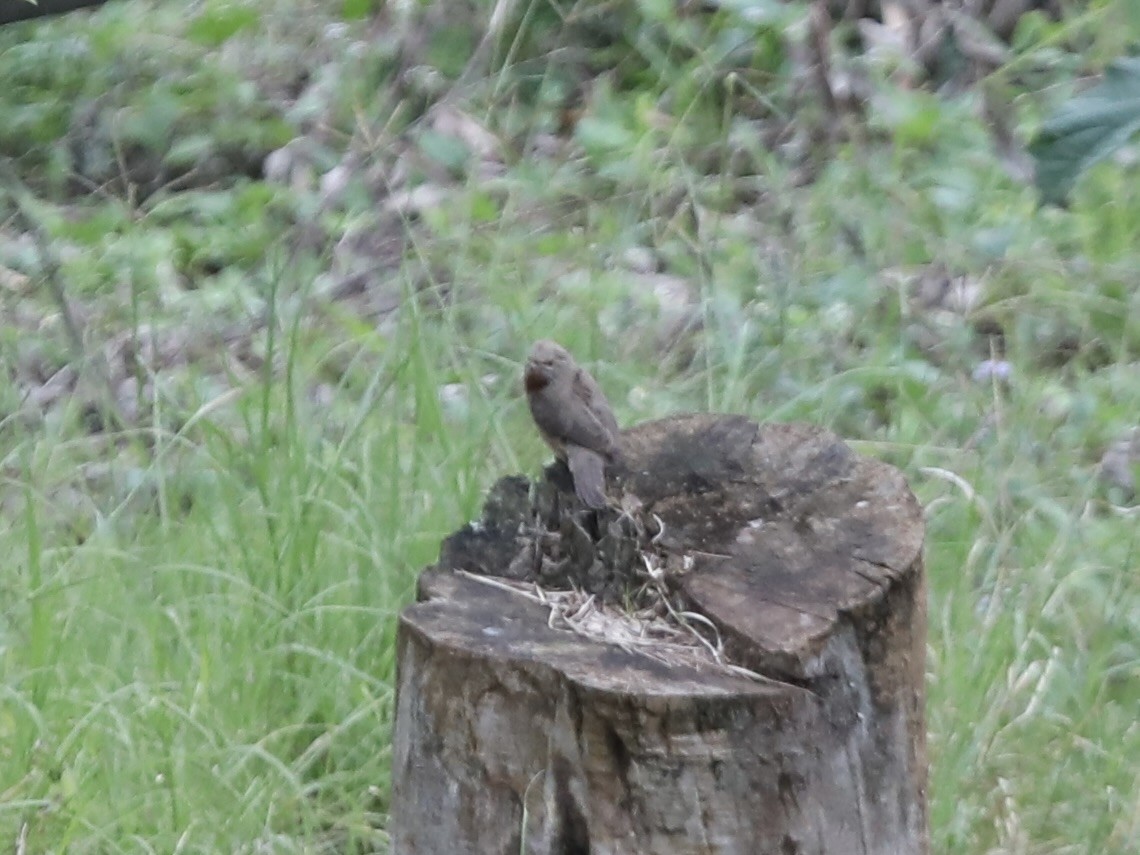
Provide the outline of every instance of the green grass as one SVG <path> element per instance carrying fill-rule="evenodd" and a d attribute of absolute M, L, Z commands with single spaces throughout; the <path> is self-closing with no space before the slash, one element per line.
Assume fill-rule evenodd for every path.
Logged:
<path fill-rule="evenodd" d="M 317 34 L 336 17 L 323 5 L 291 0 L 250 18 L 207 3 L 189 31 L 180 4 L 133 2 L 0 34 L 0 71 L 16 82 L 0 98 L 0 150 L 14 160 L 85 326 L 85 357 L 71 352 L 56 307 L 0 190 L 0 356 L 14 382 L 0 393 L 0 845 L 32 852 L 384 851 L 397 615 L 443 536 L 477 514 L 485 488 L 504 473 L 536 472 L 547 456 L 526 415 L 517 376 L 530 341 L 553 335 L 594 368 L 624 424 L 691 409 L 824 424 L 903 469 L 927 509 L 930 628 L 928 683 L 934 853 L 1133 853 L 1140 847 L 1140 537 L 1136 511 L 1096 480 L 1098 457 L 1140 414 L 1140 294 L 1134 286 L 1140 199 L 1130 167 L 1106 163 L 1083 179 L 1069 211 L 1038 210 L 1033 192 L 1002 172 L 970 92 L 940 99 L 876 76 L 871 138 L 827 150 L 809 183 L 743 119 L 756 105 L 739 92 L 762 91 L 775 112 L 797 113 L 777 37 L 736 71 L 739 89 L 719 89 L 736 22 L 727 17 L 708 51 L 687 23 L 650 24 L 630 12 L 590 60 L 617 70 L 586 96 L 576 143 L 547 156 L 534 151 L 553 128 L 573 71 L 557 64 L 547 6 L 525 7 L 517 38 L 494 45 L 491 68 L 458 92 L 460 107 L 513 142 L 495 174 L 417 121 L 416 94 L 392 95 L 393 46 L 379 36 L 354 49 L 322 47 Z M 342 207 L 318 212 L 316 186 L 284 188 L 247 177 L 132 196 L 109 160 L 77 191 L 66 140 L 76 102 L 103 94 L 123 115 L 122 135 L 164 157 L 194 129 L 213 153 L 275 148 L 282 127 L 310 130 L 319 114 L 322 170 L 349 144 L 392 177 L 392 162 L 449 196 L 397 225 L 407 242 L 395 262 L 374 262 L 371 288 L 396 296 L 390 315 L 321 297 L 334 243 L 345 231 L 381 232 L 392 224 L 360 175 Z M 146 379 L 132 424 L 112 433 L 91 431 L 88 403 L 104 345 L 156 335 L 182 355 L 124 369 L 119 347 L 107 369 Z M 979 282 L 983 297 L 971 318 L 921 308 L 889 273 L 932 262 Z M 624 259 L 641 247 L 687 288 L 692 324 L 684 334 Z M 319 104 L 272 100 L 301 69 L 313 80 L 356 62 L 362 77 Z M 1013 380 L 1006 388 L 970 379 L 989 346 L 971 328 L 978 317 L 1002 324 Z M 47 375 L 71 363 L 84 366 L 84 386 L 43 406 L 23 397 L 34 364 Z M 1023 91 L 1017 114 L 1031 124 L 1048 102 Z M 1095 46 L 1103 4 L 1080 19 Z M 5 286 L 4 270 L 31 272 L 27 285 Z M 1042 45 L 1054 46 L 1066 31 L 1045 28 Z M 306 244 L 305 223 L 326 237 Z"/>

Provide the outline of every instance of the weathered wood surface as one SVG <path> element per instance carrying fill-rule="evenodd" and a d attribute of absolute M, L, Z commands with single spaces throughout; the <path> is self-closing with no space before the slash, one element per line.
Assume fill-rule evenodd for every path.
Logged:
<path fill-rule="evenodd" d="M 523 480 L 500 482 L 480 524 L 462 530 L 445 542 L 441 564 L 420 579 L 419 602 L 404 610 L 399 627 L 391 834 L 397 855 L 527 853 L 531 855 L 739 853 L 908 855 L 927 852 L 926 773 L 923 675 L 926 635 L 922 512 L 897 469 L 857 456 L 831 433 L 803 425 L 756 425 L 741 417 L 692 415 L 645 424 L 623 433 L 626 468 L 611 479 L 610 492 L 643 519 L 661 520 L 652 549 L 688 571 L 670 574 L 667 583 L 684 605 L 714 621 L 734 663 L 782 682 L 758 681 L 709 663 L 664 664 L 640 653 L 548 625 L 548 608 L 449 569 L 456 566 L 517 577 L 551 572 L 530 558 L 517 560 L 540 516 L 567 538 L 566 518 L 577 520 L 596 538 L 616 523 L 550 505 L 548 485 L 538 484 L 533 507 Z M 603 560 L 629 550 L 600 548 L 592 566 L 569 568 L 581 578 L 596 578 Z"/>

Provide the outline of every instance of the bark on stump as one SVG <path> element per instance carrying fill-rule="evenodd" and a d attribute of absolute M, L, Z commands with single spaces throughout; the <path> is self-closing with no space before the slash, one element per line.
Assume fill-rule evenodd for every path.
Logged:
<path fill-rule="evenodd" d="M 737 416 L 691 415 L 644 424 L 623 433 L 626 467 L 611 478 L 610 495 L 625 501 L 626 519 L 597 521 L 560 491 L 552 508 L 546 487 L 561 474 L 553 467 L 529 495 L 525 478 L 499 482 L 479 522 L 445 540 L 441 564 L 421 575 L 418 602 L 404 610 L 399 626 L 391 833 L 396 855 L 564 855 L 729 853 L 795 855 L 909 855 L 928 852 L 923 669 L 926 633 L 922 511 L 897 469 L 856 455 L 832 433 L 804 425 L 758 425 Z M 550 608 L 452 569 L 525 578 L 536 571 L 535 537 L 565 565 L 574 565 L 573 533 L 586 530 L 596 548 L 593 564 L 573 570 L 586 579 L 617 552 L 597 539 L 633 517 L 662 523 L 631 564 L 667 567 L 666 583 L 676 601 L 714 622 L 732 663 L 774 679 L 762 681 L 711 663 L 666 663 L 639 651 L 549 626 Z M 560 534 L 534 534 L 542 518 Z"/>

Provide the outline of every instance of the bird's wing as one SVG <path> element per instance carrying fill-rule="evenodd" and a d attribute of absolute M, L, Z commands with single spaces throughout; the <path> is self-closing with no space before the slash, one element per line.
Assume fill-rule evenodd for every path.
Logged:
<path fill-rule="evenodd" d="M 610 405 L 603 392 L 594 377 L 580 367 L 575 372 L 573 380 L 573 391 L 576 396 L 585 403 L 587 409 L 601 425 L 615 440 L 620 432 L 617 422 Z"/>
<path fill-rule="evenodd" d="M 567 463 L 572 475 L 576 494 L 581 501 L 589 507 L 599 509 L 606 507 L 605 489 L 604 460 L 600 455 L 584 447 L 568 443 L 566 447 Z"/>
<path fill-rule="evenodd" d="M 606 456 L 612 455 L 616 447 L 616 437 L 602 424 L 597 415 L 579 401 L 574 406 L 566 407 L 560 411 L 556 434 L 566 441 Z"/>

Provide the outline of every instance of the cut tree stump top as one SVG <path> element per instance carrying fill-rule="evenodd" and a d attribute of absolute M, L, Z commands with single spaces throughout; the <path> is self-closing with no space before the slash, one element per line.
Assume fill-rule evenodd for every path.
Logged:
<path fill-rule="evenodd" d="M 927 851 L 924 696 L 925 614 L 922 511 L 898 470 L 857 455 L 829 431 L 805 425 L 756 424 L 740 416 L 686 415 L 645 423 L 622 433 L 623 461 L 609 473 L 608 494 L 616 507 L 594 513 L 577 503 L 565 468 L 556 463 L 536 485 L 521 477 L 504 478 L 491 490 L 482 517 L 445 540 L 438 565 L 421 575 L 418 601 L 401 615 L 393 772 L 393 850 L 406 853 L 465 852 L 601 853 L 734 853 L 920 855 Z M 630 607 L 644 607 L 637 585 L 667 593 L 655 605 L 700 616 L 716 628 L 705 640 L 722 642 L 726 659 L 665 656 L 626 619 Z M 597 595 L 577 611 L 552 609 L 553 591 L 571 586 Z M 598 601 L 609 624 L 599 633 L 586 615 Z"/>
<path fill-rule="evenodd" d="M 751 664 L 792 676 L 811 677 L 801 670 L 828 637 L 839 613 L 850 613 L 879 599 L 892 582 L 915 570 L 925 535 L 921 508 L 897 468 L 857 455 L 832 433 L 803 423 L 757 425 L 742 417 L 696 415 L 644 424 L 626 435 L 630 473 L 622 483 L 666 522 L 665 543 L 671 549 L 702 552 L 694 570 L 680 584 L 695 610 L 710 616 L 733 637 L 747 643 Z"/>
<path fill-rule="evenodd" d="M 655 543 L 657 551 L 689 558 L 690 569 L 670 576 L 670 582 L 688 601 L 690 608 L 714 620 L 738 664 L 799 683 L 814 676 L 810 671 L 838 616 L 877 601 L 892 583 L 917 569 L 924 537 L 922 511 L 898 469 L 856 454 L 830 431 L 804 424 L 757 424 L 742 416 L 693 414 L 644 423 L 622 433 L 624 464 L 611 480 L 611 496 L 636 498 L 644 517 L 658 519 L 664 526 Z M 532 511 L 527 480 L 517 477 L 501 481 L 488 500 L 483 521 L 456 533 L 444 543 L 439 570 L 464 569 L 481 574 L 533 579 L 533 574 L 520 574 L 518 555 Z M 462 582 L 429 572 L 421 579 L 420 600 L 461 595 L 475 611 L 483 599 Z M 566 503 L 569 482 L 556 466 L 548 470 L 548 479 L 557 482 Z M 568 513 L 566 507 L 540 510 L 555 518 Z M 505 595 L 489 595 L 497 603 Z M 502 605 L 486 605 L 492 612 Z"/>

